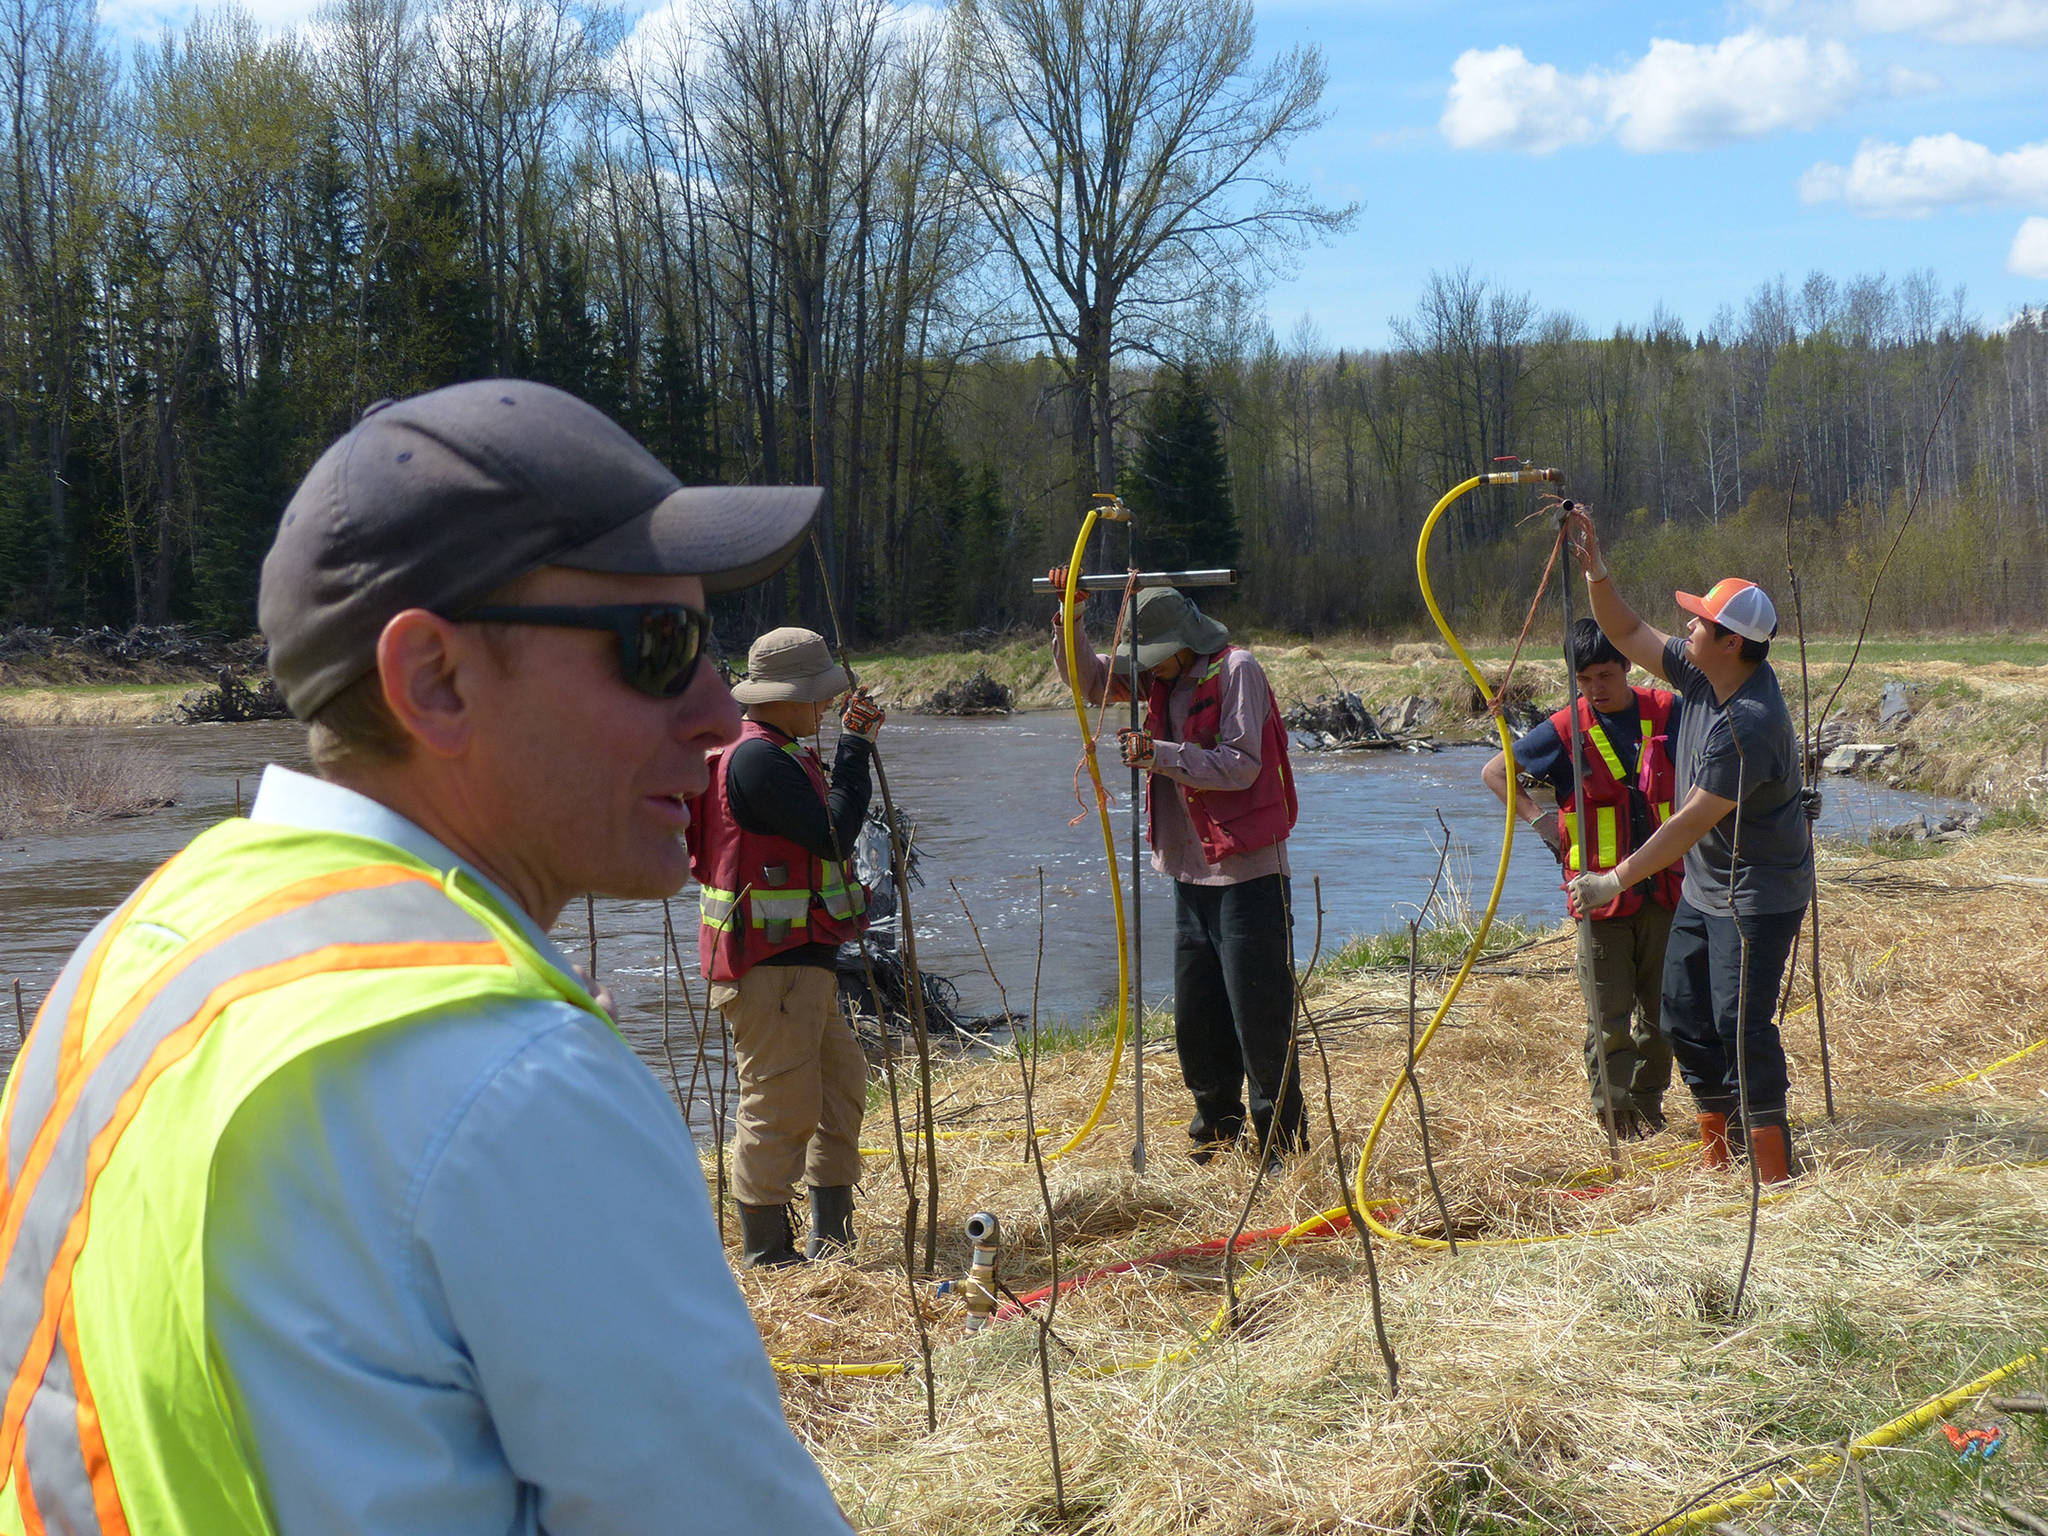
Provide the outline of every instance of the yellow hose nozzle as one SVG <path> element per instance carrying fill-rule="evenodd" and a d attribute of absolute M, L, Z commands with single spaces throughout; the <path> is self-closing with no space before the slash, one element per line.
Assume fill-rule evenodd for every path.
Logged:
<path fill-rule="evenodd" d="M 1095 504 L 1092 509 L 1099 520 L 1129 522 L 1132 518 L 1132 512 L 1115 492 L 1098 492 L 1091 495 Z"/>

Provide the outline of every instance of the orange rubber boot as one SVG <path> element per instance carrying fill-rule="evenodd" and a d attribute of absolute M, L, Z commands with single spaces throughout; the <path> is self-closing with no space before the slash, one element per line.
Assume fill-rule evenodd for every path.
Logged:
<path fill-rule="evenodd" d="M 1711 1169 L 1722 1169 L 1728 1167 L 1731 1159 L 1728 1137 L 1728 1115 L 1720 1113 L 1700 1112 L 1697 1117 L 1702 1165 Z"/>
<path fill-rule="evenodd" d="M 1787 1131 L 1781 1126 L 1756 1123 L 1751 1124 L 1750 1149 L 1760 1182 L 1767 1185 L 1781 1184 L 1790 1180 Z"/>

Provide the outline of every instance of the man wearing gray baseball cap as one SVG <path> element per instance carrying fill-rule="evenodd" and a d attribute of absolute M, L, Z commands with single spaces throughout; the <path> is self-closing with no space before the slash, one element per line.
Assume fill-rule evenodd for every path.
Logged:
<path fill-rule="evenodd" d="M 250 816 L 214 826 L 161 868 L 78 948 L 24 1045 L 0 1120 L 16 1217 L 0 1285 L 0 1330 L 26 1410 L 0 1425 L 8 1494 L 54 1528 L 192 1533 L 643 1532 L 846 1529 L 822 1475 L 785 1425 L 771 1369 L 719 1245 L 688 1126 L 546 933 L 574 894 L 663 897 L 685 883 L 685 802 L 706 787 L 708 754 L 736 738 L 738 710 L 704 653 L 706 596 L 771 574 L 805 538 L 820 495 L 808 488 L 684 488 L 613 421 L 564 393 L 522 381 L 479 381 L 375 408 L 317 461 L 287 508 L 263 571 L 259 610 L 281 691 L 308 731 L 317 777 L 268 768 Z"/>

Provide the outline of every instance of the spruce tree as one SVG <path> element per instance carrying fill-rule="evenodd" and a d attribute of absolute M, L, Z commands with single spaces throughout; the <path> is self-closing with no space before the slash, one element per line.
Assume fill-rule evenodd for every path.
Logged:
<path fill-rule="evenodd" d="M 1240 536 L 1219 424 L 1195 366 L 1185 363 L 1160 370 L 1133 457 L 1120 478 L 1119 491 L 1136 515 L 1141 562 L 1151 568 L 1178 569 L 1232 566 L 1239 555 Z"/>

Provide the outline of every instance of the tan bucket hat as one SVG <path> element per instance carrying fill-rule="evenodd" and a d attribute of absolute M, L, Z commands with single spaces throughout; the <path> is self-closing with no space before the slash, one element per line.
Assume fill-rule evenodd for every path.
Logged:
<path fill-rule="evenodd" d="M 802 627 L 781 627 L 757 637 L 749 649 L 747 674 L 731 688 L 734 699 L 745 705 L 786 701 L 822 702 L 848 690 L 852 683 L 845 670 L 834 660 L 823 636 Z"/>

